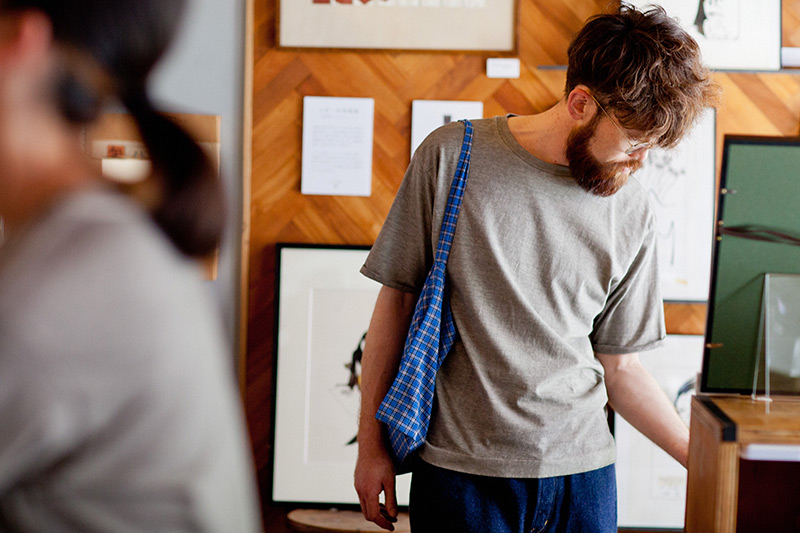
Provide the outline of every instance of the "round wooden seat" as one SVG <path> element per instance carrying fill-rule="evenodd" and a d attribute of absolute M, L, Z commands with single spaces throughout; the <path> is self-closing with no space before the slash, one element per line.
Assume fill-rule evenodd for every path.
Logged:
<path fill-rule="evenodd" d="M 360 512 L 352 511 L 301 509 L 297 509 L 290 512 L 287 516 L 291 529 L 299 533 L 350 533 L 373 532 L 383 532 L 387 531 L 372 523 L 365 520 Z M 400 513 L 397 521 L 394 525 L 396 533 L 411 533 L 408 513 Z"/>

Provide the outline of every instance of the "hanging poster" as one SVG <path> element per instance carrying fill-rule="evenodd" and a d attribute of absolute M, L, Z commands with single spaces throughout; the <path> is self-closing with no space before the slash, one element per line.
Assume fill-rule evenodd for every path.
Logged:
<path fill-rule="evenodd" d="M 315 245 L 279 244 L 277 249 L 276 354 L 276 393 L 272 500 L 276 502 L 341 505 L 356 505 L 360 501 L 352 484 L 358 448 L 356 438 L 360 400 L 361 355 L 364 339 L 381 285 L 359 273 L 368 253 L 368 247 Z M 407 505 L 411 475 L 397 477 L 397 496 L 400 505 Z"/>
<path fill-rule="evenodd" d="M 721 70 L 779 70 L 781 66 L 781 0 L 661 0 L 656 3 L 664 8 L 669 15 L 677 19 L 683 28 L 698 42 L 705 62 L 711 68 Z M 631 4 L 641 9 L 655 3 L 649 0 L 632 0 Z"/>
<path fill-rule="evenodd" d="M 634 176 L 648 192 L 656 215 L 659 263 L 663 299 L 670 301 L 703 301 L 708 300 L 713 239 L 715 183 L 715 112 L 709 109 L 690 133 L 678 146 L 669 150 L 655 148 L 650 151 L 644 165 Z"/>
<path fill-rule="evenodd" d="M 474 51 L 513 52 L 515 47 L 516 0 L 278 0 L 278 46 L 288 48 L 367 49 Z"/>

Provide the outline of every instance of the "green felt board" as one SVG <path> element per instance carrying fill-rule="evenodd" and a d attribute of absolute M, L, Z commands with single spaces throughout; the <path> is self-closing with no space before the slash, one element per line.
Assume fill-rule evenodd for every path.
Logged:
<path fill-rule="evenodd" d="M 759 328 L 761 319 L 763 285 L 765 272 L 800 274 L 800 246 L 781 243 L 762 242 L 723 234 L 718 233 L 714 257 L 701 391 L 751 393 L 756 358 L 760 350 Z M 800 232 L 800 139 L 779 137 L 730 137 L 725 137 L 718 219 L 726 227 L 745 225 L 759 225 L 798 236 Z"/>

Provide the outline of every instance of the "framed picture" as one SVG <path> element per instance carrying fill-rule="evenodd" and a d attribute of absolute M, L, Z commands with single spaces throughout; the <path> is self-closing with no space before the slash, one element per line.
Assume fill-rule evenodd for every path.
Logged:
<path fill-rule="evenodd" d="M 504 52 L 513 53 L 516 47 L 515 30 L 517 7 L 517 0 L 278 0 L 277 45 L 282 48 L 307 48 L 385 50 Z"/>
<path fill-rule="evenodd" d="M 665 528 L 683 530 L 684 522 L 687 475 L 685 468 L 627 423 L 615 413 L 614 430 L 617 449 L 618 519 L 619 528 Z M 689 425 L 691 396 L 695 393 L 697 375 L 701 367 L 703 352 L 703 335 L 668 335 L 664 345 L 658 349 L 642 353 L 640 357 L 643 365 L 652 373 L 661 387 L 675 406 L 685 423 Z"/>
<path fill-rule="evenodd" d="M 705 62 L 711 68 L 721 70 L 779 70 L 781 66 L 781 0 L 661 0 L 656 3 L 662 6 L 669 15 L 677 19 L 685 30 L 698 42 Z M 630 3 L 642 9 L 654 3 L 649 0 L 634 0 Z"/>
<path fill-rule="evenodd" d="M 679 145 L 670 150 L 652 149 L 642 168 L 634 176 L 648 192 L 656 216 L 658 240 L 658 256 L 663 298 L 668 301 L 704 301 L 708 300 L 714 229 L 715 165 L 715 112 L 709 108 L 692 131 Z"/>
<path fill-rule="evenodd" d="M 368 247 L 280 244 L 277 249 L 276 314 L 276 386 L 272 500 L 276 502 L 336 505 L 359 504 L 358 496 L 353 487 L 353 476 L 357 454 L 356 436 L 360 398 L 360 358 L 364 340 L 380 285 L 359 273 L 368 253 Z M 407 506 L 411 475 L 397 477 L 398 504 Z"/>
<path fill-rule="evenodd" d="M 483 101 L 453 101 L 431 100 L 412 100 L 411 148 L 411 157 L 425 138 L 437 128 L 454 121 L 465 119 L 478 119 L 483 118 Z"/>
<path fill-rule="evenodd" d="M 702 392 L 749 394 L 766 392 L 763 358 L 765 354 L 772 358 L 769 388 L 771 394 L 800 396 L 800 334 L 798 330 L 797 291 L 788 286 L 780 287 L 768 282 L 776 275 L 789 276 L 787 280 L 800 278 L 800 219 L 797 215 L 797 199 L 800 195 L 800 181 L 796 178 L 800 165 L 800 141 L 797 137 L 725 135 L 724 139 L 713 265 L 706 331 L 706 340 L 701 388 Z M 777 297 L 775 313 L 771 313 L 773 297 Z M 777 329 L 783 331 L 777 337 L 771 334 Z"/>

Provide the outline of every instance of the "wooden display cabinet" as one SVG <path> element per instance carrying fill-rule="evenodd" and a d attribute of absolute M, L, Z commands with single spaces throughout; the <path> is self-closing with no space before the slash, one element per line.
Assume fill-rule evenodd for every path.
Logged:
<path fill-rule="evenodd" d="M 800 531 L 800 400 L 781 398 L 766 402 L 742 396 L 732 397 L 719 397 L 699 395 L 693 398 L 692 407 L 686 514 L 686 533 L 781 532 Z"/>

